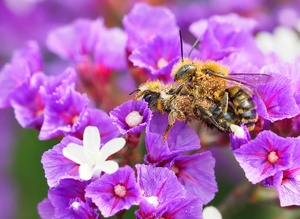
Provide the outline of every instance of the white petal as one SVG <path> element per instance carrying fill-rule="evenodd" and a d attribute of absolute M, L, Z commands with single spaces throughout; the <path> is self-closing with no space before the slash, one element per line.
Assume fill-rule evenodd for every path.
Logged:
<path fill-rule="evenodd" d="M 101 155 L 103 160 L 105 160 L 111 155 L 117 152 L 123 148 L 126 142 L 124 138 L 114 138 L 105 144 L 100 150 Z"/>
<path fill-rule="evenodd" d="M 222 219 L 222 215 L 221 214 L 216 207 L 212 206 L 208 206 L 204 208 L 203 213 L 203 219 Z"/>
<path fill-rule="evenodd" d="M 91 151 L 99 151 L 101 139 L 100 138 L 100 134 L 98 128 L 93 126 L 87 126 L 84 131 L 83 140 L 83 144 L 85 148 Z"/>
<path fill-rule="evenodd" d="M 82 180 L 90 180 L 92 178 L 93 174 L 93 172 L 90 166 L 91 165 L 85 164 L 81 165 L 79 167 L 79 175 Z"/>
<path fill-rule="evenodd" d="M 101 162 L 101 167 L 100 167 L 102 171 L 106 173 L 111 174 L 117 171 L 119 167 L 118 163 L 112 160 L 108 160 L 110 161 L 106 161 L 102 163 Z"/>
<path fill-rule="evenodd" d="M 78 164 L 82 164 L 86 162 L 86 160 L 84 154 L 84 148 L 81 146 L 74 143 L 69 143 L 66 147 L 62 149 L 62 154 L 67 158 Z"/>

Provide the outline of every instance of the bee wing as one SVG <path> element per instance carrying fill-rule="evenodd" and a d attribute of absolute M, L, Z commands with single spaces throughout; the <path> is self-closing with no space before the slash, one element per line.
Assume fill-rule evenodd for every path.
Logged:
<path fill-rule="evenodd" d="M 253 92 L 258 94 L 257 86 L 265 84 L 273 80 L 273 77 L 270 75 L 259 73 L 232 73 L 228 75 L 230 76 L 226 76 L 214 73 L 215 72 L 210 72 L 211 75 L 217 77 L 221 78 L 230 82 L 231 83 L 236 84 L 243 87 L 248 93 L 253 94 Z"/>

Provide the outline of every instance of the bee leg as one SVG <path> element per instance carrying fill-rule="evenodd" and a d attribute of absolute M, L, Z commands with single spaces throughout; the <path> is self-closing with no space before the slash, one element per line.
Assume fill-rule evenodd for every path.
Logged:
<path fill-rule="evenodd" d="M 169 114 L 168 119 L 168 124 L 164 132 L 163 138 L 165 142 L 166 138 L 167 139 L 169 131 L 170 131 L 174 124 L 176 120 L 175 118 L 176 118 L 174 114 L 176 113 L 171 111 Z"/>

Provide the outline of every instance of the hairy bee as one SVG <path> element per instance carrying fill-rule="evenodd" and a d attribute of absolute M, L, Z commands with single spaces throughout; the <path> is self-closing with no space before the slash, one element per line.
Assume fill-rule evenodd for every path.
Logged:
<path fill-rule="evenodd" d="M 256 103 L 252 100 L 251 89 L 246 86 L 245 83 L 232 77 L 235 75 L 229 76 L 229 69 L 225 66 L 221 65 L 214 61 L 210 61 L 202 62 L 198 60 L 183 59 L 175 65 L 172 71 L 172 75 L 177 83 L 181 86 L 189 87 L 189 92 L 193 94 L 195 98 L 205 98 L 215 103 L 219 103 L 220 109 L 225 115 L 230 107 L 233 111 L 236 119 L 228 122 L 237 125 L 244 123 L 249 130 L 253 130 L 258 117 L 256 110 Z M 264 80 L 268 79 L 267 75 L 256 74 L 255 77 Z M 230 132 L 230 129 L 220 130 Z M 248 77 L 252 76 L 248 73 Z"/>
<path fill-rule="evenodd" d="M 186 121 L 192 120 L 203 121 L 209 126 L 215 127 L 221 131 L 231 131 L 230 126 L 239 122 L 231 105 L 224 107 L 223 104 L 226 104 L 226 99 L 220 102 L 196 95 L 190 92 L 191 88 L 185 85 L 165 84 L 159 81 L 148 81 L 140 86 L 136 91 L 137 93 L 135 99 L 143 99 L 148 102 L 149 108 L 153 111 L 155 111 L 168 114 L 168 124 L 164 133 L 164 139 L 166 139 L 169 131 L 177 120 Z M 226 107 L 226 113 L 224 110 Z"/>

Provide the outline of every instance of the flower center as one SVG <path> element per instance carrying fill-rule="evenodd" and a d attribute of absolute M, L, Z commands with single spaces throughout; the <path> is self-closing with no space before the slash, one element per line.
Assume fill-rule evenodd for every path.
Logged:
<path fill-rule="evenodd" d="M 267 158 L 269 162 L 273 164 L 276 163 L 279 158 L 277 155 L 278 154 L 274 151 L 270 152 Z"/>
<path fill-rule="evenodd" d="M 173 172 L 177 175 L 179 172 L 179 168 L 175 165 L 174 165 L 169 169 L 173 171 L 175 171 Z"/>
<path fill-rule="evenodd" d="M 166 59 L 162 58 L 160 58 L 157 63 L 158 68 L 160 69 L 168 65 L 168 61 Z"/>
<path fill-rule="evenodd" d="M 148 202 L 149 203 L 156 207 L 159 205 L 158 198 L 157 196 L 151 196 L 149 197 L 145 197 L 145 198 Z"/>
<path fill-rule="evenodd" d="M 122 185 L 119 184 L 114 187 L 114 191 L 115 195 L 121 197 L 121 198 L 125 197 L 127 190 L 126 192 L 126 187 Z"/>
<path fill-rule="evenodd" d="M 141 123 L 142 123 L 143 118 L 138 111 L 133 111 L 131 112 L 126 116 L 125 121 L 129 127 L 133 127 L 139 125 Z"/>

